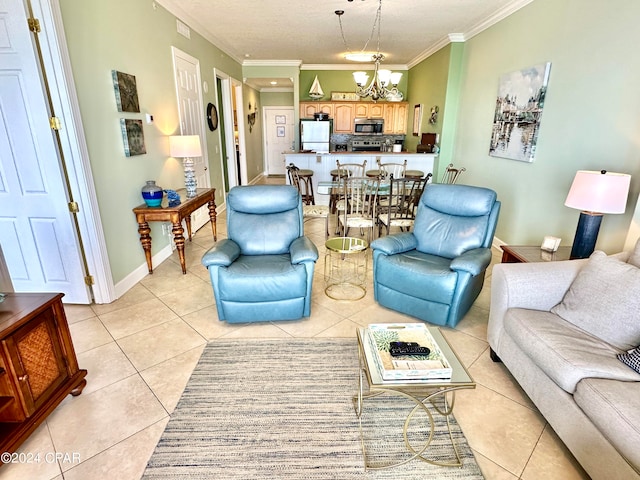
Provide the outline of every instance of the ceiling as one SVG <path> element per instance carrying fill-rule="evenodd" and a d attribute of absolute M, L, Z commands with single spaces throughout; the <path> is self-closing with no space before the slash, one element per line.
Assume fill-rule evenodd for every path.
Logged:
<path fill-rule="evenodd" d="M 299 61 L 302 69 L 362 68 L 363 64 L 345 60 L 344 53 L 362 51 L 369 37 L 368 51 L 377 49 L 377 30 L 371 38 L 379 2 L 375 0 L 157 0 L 157 2 L 241 64 L 261 64 L 276 65 L 280 62 Z M 452 41 L 464 41 L 534 0 L 382 0 L 380 51 L 385 55 L 384 65 L 393 69 L 408 69 Z M 269 82 L 274 79 L 251 79 L 253 88 L 274 88 Z M 336 10 L 343 10 L 342 21 L 347 48 L 341 35 L 339 21 Z M 277 87 L 292 87 L 291 81 L 283 82 L 279 78 Z"/>

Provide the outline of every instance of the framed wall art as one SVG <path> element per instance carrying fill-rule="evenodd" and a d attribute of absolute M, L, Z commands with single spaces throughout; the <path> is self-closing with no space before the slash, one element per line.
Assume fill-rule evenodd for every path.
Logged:
<path fill-rule="evenodd" d="M 547 62 L 500 76 L 489 151 L 489 155 L 504 158 L 531 163 L 535 157 L 537 141 L 549 78 L 551 63 Z"/>
<path fill-rule="evenodd" d="M 419 136 L 420 130 L 421 130 L 422 112 L 423 107 L 422 104 L 417 104 L 414 106 L 413 127 L 413 136 Z"/>
<path fill-rule="evenodd" d="M 125 155 L 128 157 L 138 155 L 146 154 L 146 148 L 145 144 L 142 120 L 132 119 L 120 119 L 121 128 L 123 139 Z"/>
<path fill-rule="evenodd" d="M 285 126 L 278 126 L 276 127 L 277 131 L 277 137 L 285 137 Z"/>
<path fill-rule="evenodd" d="M 119 112 L 132 112 L 136 113 L 140 112 L 135 76 L 114 70 L 112 72 L 112 76 L 117 107 Z"/>

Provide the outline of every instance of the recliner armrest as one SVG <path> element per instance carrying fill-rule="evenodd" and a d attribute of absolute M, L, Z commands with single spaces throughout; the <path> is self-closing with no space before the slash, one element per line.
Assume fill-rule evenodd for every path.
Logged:
<path fill-rule="evenodd" d="M 376 239 L 371 244 L 371 248 L 387 255 L 393 255 L 409 251 L 415 249 L 417 246 L 417 240 L 411 231 L 406 233 L 402 233 L 390 235 Z"/>
<path fill-rule="evenodd" d="M 291 264 L 297 264 L 310 261 L 315 262 L 318 258 L 318 250 L 314 243 L 305 235 L 294 240 L 291 244 L 290 248 Z"/>
<path fill-rule="evenodd" d="M 468 250 L 461 255 L 453 259 L 450 265 L 450 269 L 457 271 L 464 271 L 470 273 L 473 277 L 484 271 L 489 266 L 492 256 L 490 248 L 478 248 L 476 249 Z"/>
<path fill-rule="evenodd" d="M 201 262 L 205 267 L 214 266 L 229 266 L 238 258 L 241 252 L 237 243 L 229 239 L 224 239 L 215 243 L 204 255 Z"/>

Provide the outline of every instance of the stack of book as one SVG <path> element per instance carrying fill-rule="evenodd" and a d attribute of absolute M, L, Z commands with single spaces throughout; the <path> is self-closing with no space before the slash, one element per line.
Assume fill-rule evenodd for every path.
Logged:
<path fill-rule="evenodd" d="M 451 380 L 452 368 L 434 338 L 424 324 L 372 324 L 364 330 L 365 353 L 370 359 L 369 365 L 373 364 L 378 371 L 383 380 Z M 394 342 L 402 342 L 406 344 L 417 345 L 429 349 L 428 355 L 391 355 L 391 347 Z"/>

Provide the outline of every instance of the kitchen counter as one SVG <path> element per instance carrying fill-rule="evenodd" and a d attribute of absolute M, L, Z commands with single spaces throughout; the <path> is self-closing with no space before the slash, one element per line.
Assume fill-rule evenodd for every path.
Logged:
<path fill-rule="evenodd" d="M 332 180 L 330 171 L 336 169 L 338 159 L 342 163 L 361 163 L 366 160 L 366 170 L 374 170 L 378 168 L 377 159 L 382 163 L 398 163 L 407 160 L 407 170 L 422 171 L 424 175 L 434 172 L 437 167 L 438 154 L 399 152 L 383 152 L 379 151 L 359 152 L 344 151 L 327 153 L 297 152 L 284 152 L 286 166 L 292 163 L 301 169 L 308 169 L 314 172 L 312 179 L 316 204 L 321 205 L 328 205 L 330 196 L 319 193 L 317 189 L 319 182 L 328 182 Z"/>

